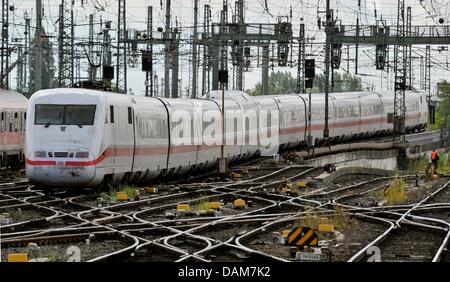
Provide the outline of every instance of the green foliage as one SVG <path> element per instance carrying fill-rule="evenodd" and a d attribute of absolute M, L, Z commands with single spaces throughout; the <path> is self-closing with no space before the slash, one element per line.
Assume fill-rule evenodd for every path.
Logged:
<path fill-rule="evenodd" d="M 115 187 L 110 187 L 110 190 L 107 192 L 109 193 L 103 192 L 99 194 L 99 198 L 102 198 L 106 200 L 111 203 L 117 202 L 117 198 L 116 193 L 119 192 L 123 192 L 127 194 L 128 199 L 134 199 L 137 195 L 138 197 L 138 192 L 136 191 L 136 187 L 127 185 L 121 185 L 123 186 Z"/>
<path fill-rule="evenodd" d="M 276 71 L 278 72 L 272 72 L 269 77 L 269 95 L 287 94 L 291 94 L 295 92 L 296 88 L 296 78 L 294 78 L 290 72 Z M 255 88 L 248 94 L 255 96 L 262 95 L 262 85 L 263 84 L 259 83 L 255 85 Z"/>
<path fill-rule="evenodd" d="M 438 107 L 436 111 L 435 118 L 435 124 L 430 126 L 434 130 L 438 130 L 442 128 L 448 128 L 449 124 L 450 110 L 450 83 L 444 80 L 445 81 L 440 82 L 439 85 L 439 92 L 441 93 L 442 97 L 442 101 L 439 102 Z"/>
<path fill-rule="evenodd" d="M 348 73 L 344 73 L 342 74 L 338 72 L 334 72 L 334 92 L 358 91 L 362 91 L 362 82 L 360 78 Z M 323 74 L 318 74 L 314 80 L 314 84 L 317 92 L 321 93 L 325 91 L 325 78 Z M 330 82 L 331 84 L 331 77 Z"/>
<path fill-rule="evenodd" d="M 390 181 L 390 184 L 388 188 L 384 190 L 384 200 L 385 198 L 387 204 L 390 205 L 394 205 L 403 202 L 408 199 L 406 192 L 406 183 L 403 178 L 396 177 Z"/>
<path fill-rule="evenodd" d="M 191 211 L 196 212 L 203 211 L 207 211 L 209 208 L 209 201 L 207 199 L 203 199 L 190 206 Z"/>
<path fill-rule="evenodd" d="M 427 165 L 427 159 L 425 153 L 418 158 L 410 161 L 410 166 L 409 170 L 415 172 L 425 172 Z"/>
<path fill-rule="evenodd" d="M 437 164 L 438 167 L 437 172 L 441 174 L 447 174 L 449 171 L 448 154 L 446 153 L 441 153 L 443 154 L 439 154 L 439 158 L 440 157 Z"/>
<path fill-rule="evenodd" d="M 352 221 L 350 215 L 345 209 L 345 208 L 339 205 L 335 205 L 333 214 L 323 215 L 318 212 L 312 209 L 308 209 L 303 216 L 300 217 L 295 220 L 295 226 L 302 227 L 309 227 L 316 230 L 318 229 L 320 224 L 333 224 L 334 228 L 340 230 L 347 230 L 356 228 L 356 222 Z"/>
<path fill-rule="evenodd" d="M 134 199 L 137 195 L 138 197 L 138 194 L 136 190 L 136 187 L 132 186 L 122 186 L 121 188 L 121 192 L 125 192 L 127 195 L 129 199 Z"/>
<path fill-rule="evenodd" d="M 291 73 L 287 71 L 278 71 L 276 72 L 272 72 L 269 77 L 269 95 L 290 94 L 295 93 L 296 87 L 297 82 L 295 77 Z M 360 78 L 347 73 L 341 74 L 339 72 L 335 72 L 335 81 L 334 92 L 355 91 L 362 91 L 362 84 Z M 318 74 L 314 80 L 314 86 L 312 92 L 317 93 L 324 92 L 324 74 Z M 262 84 L 258 82 L 253 90 L 249 90 L 246 92 L 250 95 L 255 96 L 262 95 Z"/>

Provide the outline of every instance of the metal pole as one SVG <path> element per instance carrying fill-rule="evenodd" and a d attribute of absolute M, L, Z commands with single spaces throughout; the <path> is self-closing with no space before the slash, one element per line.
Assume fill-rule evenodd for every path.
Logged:
<path fill-rule="evenodd" d="M 242 40 L 239 40 L 239 44 L 236 48 L 237 61 L 236 76 L 236 85 L 235 89 L 238 90 L 243 90 L 243 56 L 243 52 L 244 48 Z M 239 30 L 239 34 L 243 31 L 242 27 L 244 24 L 244 1 L 242 0 L 237 0 L 235 4 L 236 14 L 236 23 L 238 24 Z"/>
<path fill-rule="evenodd" d="M 206 95 L 207 92 L 209 92 L 209 79 L 210 62 L 209 57 L 209 44 L 205 43 L 203 45 L 203 51 L 202 82 L 202 96 Z M 205 4 L 204 8 L 204 12 L 203 33 L 203 38 L 201 39 L 205 40 L 205 39 L 209 41 L 209 22 L 210 6 Z"/>
<path fill-rule="evenodd" d="M 262 95 L 269 95 L 269 58 L 270 52 L 269 45 L 265 45 L 261 48 L 263 48 L 262 69 Z"/>
<path fill-rule="evenodd" d="M 312 113 L 311 106 L 312 108 L 312 103 L 311 99 L 312 97 L 311 95 L 312 91 L 313 90 L 309 89 L 308 94 L 308 115 L 308 138 L 307 142 L 308 147 L 311 147 L 313 145 L 312 142 Z"/>
<path fill-rule="evenodd" d="M 326 24 L 325 31 L 326 35 L 325 58 L 325 80 L 324 84 L 325 94 L 325 113 L 324 128 L 323 137 L 326 142 L 328 142 L 329 134 L 329 126 L 328 122 L 329 116 L 329 92 L 330 70 L 330 35 L 330 30 L 332 23 L 331 13 L 330 6 L 330 0 L 326 0 Z"/>
<path fill-rule="evenodd" d="M 408 73 L 407 71 L 408 79 L 408 86 L 411 87 L 412 87 L 412 77 L 413 79 L 412 70 L 412 45 L 408 45 Z M 411 36 L 412 30 L 412 12 L 411 7 L 407 7 L 407 36 Z"/>
<path fill-rule="evenodd" d="M 428 102 L 431 102 L 431 46 L 427 44 L 426 48 L 425 67 L 425 89 L 428 93 Z"/>
<path fill-rule="evenodd" d="M 172 71 L 172 85 L 171 97 L 174 98 L 178 98 L 179 94 L 178 93 L 178 87 L 179 67 L 179 46 L 177 36 L 177 29 L 175 29 L 172 34 L 171 46 L 172 66 L 173 64 Z"/>
<path fill-rule="evenodd" d="M 170 24 L 170 14 L 171 0 L 166 0 L 166 4 L 165 25 L 165 31 L 164 35 L 165 43 L 165 66 L 164 87 L 164 95 L 166 98 L 170 98 L 170 59 L 171 55 Z"/>
<path fill-rule="evenodd" d="M 151 53 L 153 58 L 153 33 L 152 35 L 153 26 L 152 21 L 153 23 L 153 10 L 152 6 L 149 6 L 148 8 L 147 29 L 147 33 L 148 39 L 147 43 L 146 50 Z M 148 72 L 146 72 L 146 79 L 145 96 L 150 97 L 148 96 L 153 96 L 153 68 L 152 66 L 152 71 Z"/>
<path fill-rule="evenodd" d="M 18 49 L 17 69 L 17 90 L 20 94 L 21 93 L 23 92 L 24 84 L 24 72 L 23 55 L 24 57 L 23 50 L 23 46 L 19 44 Z"/>
<path fill-rule="evenodd" d="M 359 41 L 358 43 L 360 31 L 359 22 L 359 17 L 357 18 L 356 35 L 355 58 L 355 75 L 359 74 L 358 73 L 358 63 L 359 45 Z"/>
<path fill-rule="evenodd" d="M 193 71 L 192 78 L 192 91 L 191 98 L 197 98 L 197 41 L 198 33 L 197 35 L 198 15 L 198 0 L 194 0 L 194 22 L 193 41 L 193 45 L 192 62 L 193 66 L 192 71 Z"/>
<path fill-rule="evenodd" d="M 27 93 L 31 91 L 28 88 L 28 84 L 29 86 L 28 79 L 29 55 L 29 49 L 30 41 L 31 35 L 30 37 L 31 23 L 31 19 L 29 19 L 27 14 L 25 14 L 25 39 L 24 58 L 24 89 L 25 87 Z"/>
<path fill-rule="evenodd" d="M 89 16 L 89 50 L 88 54 L 90 58 L 91 62 L 92 61 L 94 60 L 93 56 L 94 42 L 94 16 L 95 15 L 91 14 Z M 89 71 L 89 77 L 91 81 L 95 81 L 96 79 L 96 74 L 94 70 L 95 67 L 94 64 L 90 64 Z"/>
<path fill-rule="evenodd" d="M 41 39 L 42 31 L 42 0 L 36 0 L 36 25 L 35 42 L 36 40 L 35 47 L 35 51 L 34 74 L 34 83 L 35 81 L 34 90 L 35 92 L 41 90 L 42 88 L 42 43 Z"/>
<path fill-rule="evenodd" d="M 8 73 L 10 53 L 9 46 L 9 0 L 2 0 L 2 30 L 1 39 L 2 37 L 0 54 L 1 58 L 1 70 L 0 89 L 9 89 L 9 75 Z"/>
<path fill-rule="evenodd" d="M 120 92 L 126 94 L 128 90 L 127 87 L 127 44 L 126 39 L 127 41 L 128 33 L 126 27 L 126 0 L 118 0 L 118 30 L 117 34 L 118 38 L 117 39 L 118 43 L 117 50 L 117 77 L 116 79 L 117 83 L 116 88 L 116 92 Z"/>
<path fill-rule="evenodd" d="M 59 4 L 59 26 L 58 47 L 58 87 L 63 87 L 64 61 L 64 40 L 63 42 L 64 34 L 64 8 L 62 3 L 60 6 Z"/>
<path fill-rule="evenodd" d="M 305 24 L 300 24 L 299 41 L 299 53 L 298 57 L 297 76 L 297 93 L 300 94 L 305 92 L 305 71 L 304 67 L 305 61 Z"/>
<path fill-rule="evenodd" d="M 226 139 L 225 138 L 225 110 L 224 112 L 225 104 L 225 83 L 222 82 L 221 85 L 222 96 L 221 113 L 221 131 L 222 135 L 221 154 L 221 158 L 223 161 L 224 157 L 224 147 Z"/>

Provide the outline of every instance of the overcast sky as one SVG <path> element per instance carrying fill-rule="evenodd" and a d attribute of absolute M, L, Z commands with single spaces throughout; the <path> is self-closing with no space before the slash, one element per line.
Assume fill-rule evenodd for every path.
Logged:
<path fill-rule="evenodd" d="M 323 29 L 319 30 L 317 24 L 318 17 L 324 18 L 325 0 L 246 0 L 245 5 L 245 20 L 249 23 L 276 23 L 278 16 L 289 16 L 292 7 L 292 19 L 295 35 L 298 34 L 299 24 L 302 20 L 306 25 L 306 36 L 315 39 L 307 48 L 307 53 L 317 54 L 317 61 L 324 61 L 320 55 L 324 38 Z M 335 14 L 343 24 L 355 24 L 358 16 L 362 25 L 372 25 L 376 23 L 375 8 L 377 12 L 377 19 L 384 18 L 388 25 L 395 25 L 396 19 L 397 1 L 389 0 L 359 0 L 362 6 L 358 7 L 358 0 L 331 0 L 331 7 L 336 10 Z M 117 0 L 75 0 L 76 34 L 77 39 L 81 40 L 87 36 L 88 14 L 95 13 L 96 32 L 100 32 L 100 21 L 113 21 L 113 30 L 117 21 Z M 450 19 L 450 0 L 406 0 L 406 5 L 412 7 L 413 25 L 422 25 L 437 24 L 440 18 L 444 19 L 446 24 Z M 154 27 L 163 26 L 166 0 L 127 0 L 127 27 L 145 31 L 146 27 L 147 6 L 154 6 Z M 374 47 L 370 46 L 361 46 L 359 56 L 359 69 L 365 86 L 372 87 L 379 90 L 387 88 L 387 79 L 381 79 L 387 74 L 375 70 L 373 59 Z M 184 39 L 192 35 L 193 17 L 193 0 L 172 0 L 172 27 L 177 23 L 182 29 Z M 10 20 L 13 24 L 11 31 L 13 37 L 23 37 L 23 31 L 24 13 L 27 12 L 33 19 L 32 23 L 34 27 L 35 11 L 35 0 L 16 0 L 10 2 L 16 9 Z M 57 34 L 58 6 L 61 1 L 49 0 L 42 0 L 44 9 L 44 25 L 47 32 L 51 35 Z M 434 67 L 432 73 L 434 83 L 448 76 L 448 51 L 437 52 L 439 46 L 433 46 L 432 60 Z M 182 90 L 190 86 L 191 67 L 188 56 L 191 52 L 190 46 L 182 46 L 181 54 L 187 54 L 180 59 L 181 81 Z M 144 89 L 144 74 L 138 69 L 130 69 L 128 84 L 135 94 L 142 94 Z M 217 23 L 223 0 L 200 0 L 199 5 L 199 25 L 203 24 L 203 6 L 208 3 L 212 8 L 212 21 Z M 252 62 L 252 70 L 245 73 L 245 89 L 250 89 L 261 80 L 261 72 L 256 67 L 256 62 Z M 413 50 L 415 77 L 416 87 L 419 82 L 419 57 L 424 55 L 425 46 L 415 46 Z M 162 54 L 158 54 L 155 59 L 155 71 L 162 77 L 164 62 Z M 234 13 L 234 1 L 229 1 L 230 15 Z M 273 70 L 291 70 L 295 76 L 296 68 L 276 68 Z M 346 69 L 346 54 L 344 54 L 342 65 Z M 354 48 L 351 46 L 351 59 L 354 59 Z M 354 72 L 354 64 L 352 60 L 350 64 L 351 72 Z M 12 77 L 12 84 L 15 85 L 15 71 Z M 162 53 L 161 49 L 156 48 L 156 53 Z M 294 56 L 297 56 L 297 48 L 294 48 Z M 252 49 L 252 54 L 256 54 L 256 49 Z"/>

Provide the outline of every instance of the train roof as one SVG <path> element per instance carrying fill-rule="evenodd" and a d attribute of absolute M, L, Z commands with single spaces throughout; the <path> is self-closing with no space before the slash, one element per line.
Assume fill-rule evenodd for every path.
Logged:
<path fill-rule="evenodd" d="M 28 101 L 28 99 L 23 95 L 17 92 L 6 90 L 0 89 L 0 107 L 3 108 L 26 108 Z"/>

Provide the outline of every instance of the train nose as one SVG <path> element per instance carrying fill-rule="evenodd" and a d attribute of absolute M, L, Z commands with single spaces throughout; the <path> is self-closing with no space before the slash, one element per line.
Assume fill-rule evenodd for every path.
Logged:
<path fill-rule="evenodd" d="M 77 187 L 89 185 L 95 176 L 95 166 L 91 164 L 93 158 L 93 154 L 86 150 L 75 152 L 38 151 L 33 153 L 33 159 L 27 159 L 26 164 L 26 174 L 31 183 L 38 185 L 52 187 L 56 186 L 61 187 Z"/>

